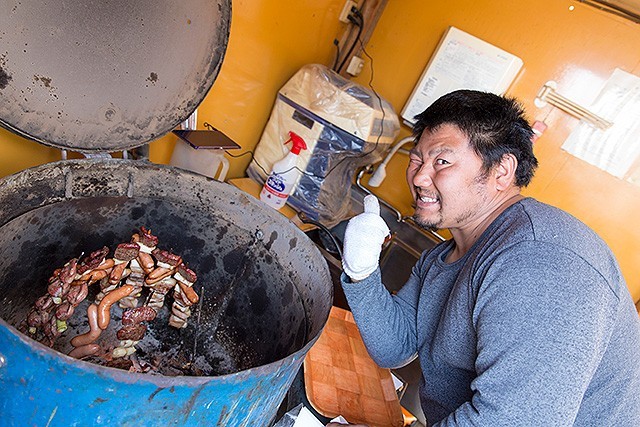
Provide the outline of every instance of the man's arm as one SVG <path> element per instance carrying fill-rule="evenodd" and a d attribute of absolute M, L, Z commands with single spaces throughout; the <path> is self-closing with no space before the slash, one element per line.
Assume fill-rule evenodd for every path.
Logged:
<path fill-rule="evenodd" d="M 344 272 L 341 278 L 342 285 L 356 322 L 369 352 L 373 359 L 381 366 L 389 367 L 398 365 L 410 359 L 416 352 L 416 343 L 415 316 L 419 283 L 417 275 L 413 274 L 409 282 L 414 284 L 403 290 L 402 296 L 392 297 L 382 284 L 379 266 L 380 253 L 385 239 L 389 233 L 389 229 L 380 215 L 380 208 L 377 198 L 371 194 L 364 198 L 364 212 L 350 220 L 345 231 L 342 263 Z M 408 291 L 411 287 L 415 292 Z"/>
<path fill-rule="evenodd" d="M 415 267 L 408 281 L 396 295 L 391 295 L 381 282 L 381 275 L 379 269 L 362 281 L 353 284 L 344 273 L 341 278 L 343 288 L 356 323 L 370 355 L 379 366 L 392 368 L 403 365 L 412 359 L 417 352 L 417 338 L 416 321 L 418 298 L 421 287 L 419 273 L 422 258 Z"/>

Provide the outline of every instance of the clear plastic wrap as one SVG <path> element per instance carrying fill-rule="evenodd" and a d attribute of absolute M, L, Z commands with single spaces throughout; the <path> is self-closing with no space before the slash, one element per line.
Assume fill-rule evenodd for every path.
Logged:
<path fill-rule="evenodd" d="M 281 159 L 288 153 L 289 147 L 285 146 L 289 131 L 295 132 L 305 140 L 308 149 L 300 153 L 298 167 L 302 171 L 288 202 L 294 208 L 305 213 L 308 217 L 330 227 L 349 217 L 351 208 L 349 193 L 354 172 L 362 166 L 380 161 L 384 153 L 397 136 L 400 126 L 398 117 L 392 106 L 372 90 L 344 78 L 323 65 L 311 64 L 300 69 L 279 91 L 269 120 L 254 153 L 254 158 L 246 172 L 252 178 L 263 183 L 275 162 Z"/>

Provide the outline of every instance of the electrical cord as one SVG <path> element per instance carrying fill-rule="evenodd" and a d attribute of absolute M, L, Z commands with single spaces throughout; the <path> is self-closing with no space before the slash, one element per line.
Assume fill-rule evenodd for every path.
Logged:
<path fill-rule="evenodd" d="M 332 70 L 336 71 L 336 69 L 340 55 L 340 50 L 339 41 L 336 39 L 335 38 L 333 42 L 336 47 L 336 55 L 332 69 Z"/>
<path fill-rule="evenodd" d="M 340 73 L 346 62 L 349 57 L 360 40 L 364 25 L 364 21 L 362 16 L 359 10 L 355 6 L 351 8 L 353 12 L 348 15 L 348 20 L 358 27 L 358 32 L 356 38 L 353 42 L 351 46 L 346 54 L 336 72 Z"/>

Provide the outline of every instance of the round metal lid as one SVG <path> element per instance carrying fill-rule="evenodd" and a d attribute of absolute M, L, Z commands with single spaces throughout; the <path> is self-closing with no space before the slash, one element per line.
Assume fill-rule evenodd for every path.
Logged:
<path fill-rule="evenodd" d="M 8 0 L 0 0 L 0 125 L 23 136 L 46 145 L 86 152 L 117 151 L 137 147 L 160 137 L 174 128 L 194 111 L 207 94 L 219 72 L 228 41 L 231 15 L 231 0 L 77 0 L 72 2 Z"/>

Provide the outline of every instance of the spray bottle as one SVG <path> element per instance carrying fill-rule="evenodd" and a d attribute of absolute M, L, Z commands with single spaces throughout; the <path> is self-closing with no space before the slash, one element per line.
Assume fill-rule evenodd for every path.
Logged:
<path fill-rule="evenodd" d="M 290 151 L 285 157 L 274 164 L 270 175 L 267 179 L 260 194 L 260 199 L 268 205 L 276 209 L 280 209 L 286 202 L 293 187 L 297 182 L 299 176 L 299 172 L 296 168 L 299 154 L 301 150 L 307 149 L 305 142 L 300 136 L 291 131 L 289 131 L 289 138 L 284 144 L 292 141 L 292 146 Z"/>

